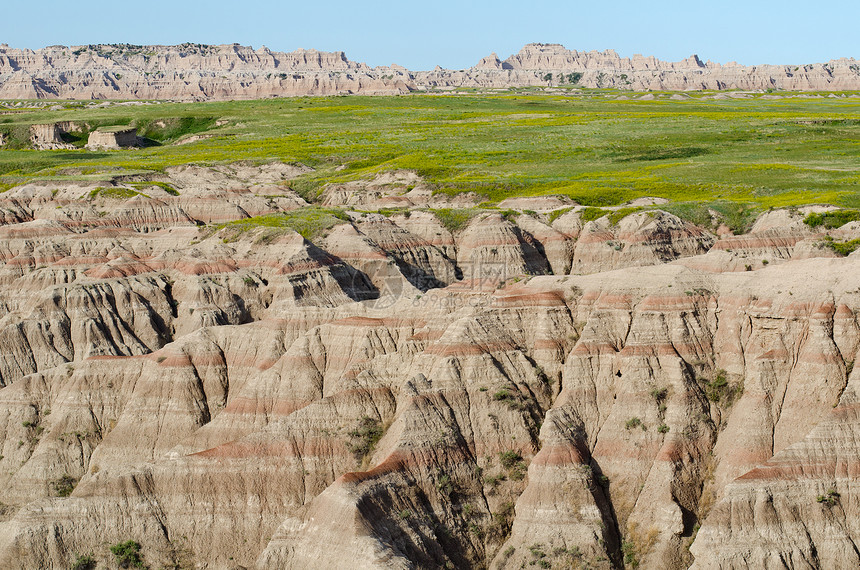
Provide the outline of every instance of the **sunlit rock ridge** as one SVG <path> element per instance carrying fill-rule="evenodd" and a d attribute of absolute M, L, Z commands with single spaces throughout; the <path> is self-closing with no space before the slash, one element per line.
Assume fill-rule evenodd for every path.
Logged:
<path fill-rule="evenodd" d="M 248 99 L 289 96 L 352 94 L 389 95 L 428 90 L 444 90 L 462 87 L 490 89 L 535 86 L 556 87 L 567 86 L 619 88 L 633 90 L 764 90 L 831 91 L 860 89 L 860 62 L 853 58 L 842 58 L 825 63 L 745 66 L 734 63 L 702 62 L 696 55 L 675 63 L 644 56 L 622 57 L 613 50 L 580 52 L 555 44 L 527 44 L 516 54 L 502 61 L 493 53 L 466 70 L 435 69 L 430 71 L 411 71 L 398 65 L 375 67 L 349 60 L 343 52 L 324 52 L 302 49 L 288 53 L 237 45 L 205 45 L 188 43 L 174 46 L 143 46 L 124 44 L 73 46 L 51 46 L 36 50 L 11 48 L 0 44 L 0 99 L 166 99 L 201 100 Z"/>

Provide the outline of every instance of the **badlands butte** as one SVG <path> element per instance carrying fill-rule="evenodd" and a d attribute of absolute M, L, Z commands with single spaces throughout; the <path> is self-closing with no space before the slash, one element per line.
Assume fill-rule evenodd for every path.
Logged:
<path fill-rule="evenodd" d="M 805 82 L 842 77 L 838 90 L 857 82 L 851 63 L 758 71 L 653 62 L 654 71 L 624 71 L 629 81 L 679 81 L 697 66 L 695 89 L 732 74 L 754 93 L 635 93 L 627 90 L 430 94 L 411 93 L 408 72 L 352 69 L 343 56 L 308 52 L 290 57 L 229 47 L 115 48 L 101 46 L 1 53 L 5 84 L 23 97 L 258 98 L 316 85 L 320 93 L 388 89 L 400 81 L 405 94 L 394 97 L 327 97 L 196 103 L 15 100 L 2 103 L 0 167 L 0 569 L 166 568 L 355 568 L 834 569 L 860 566 L 860 289 L 860 119 L 856 92 L 764 94 L 764 77 Z M 433 72 L 460 81 L 534 81 L 536 68 L 578 73 L 565 62 L 599 57 L 529 45 L 506 63 L 485 59 L 482 72 Z M 89 150 L 85 146 L 120 135 L 140 147 Z M 342 73 L 303 74 L 300 69 L 337 66 Z M 200 72 L 201 59 L 234 71 Z M 264 76 L 276 60 L 288 78 Z M 596 82 L 601 63 L 578 79 Z"/>
<path fill-rule="evenodd" d="M 168 99 L 197 100 L 252 99 L 277 96 L 357 94 L 375 95 L 461 88 L 503 89 L 515 87 L 576 85 L 584 87 L 635 90 L 768 90 L 860 90 L 860 63 L 852 57 L 812 64 L 742 66 L 734 63 L 702 62 L 695 54 L 680 62 L 667 62 L 639 55 L 623 59 L 614 50 L 580 52 L 555 44 L 530 44 L 503 61 L 494 53 L 467 70 L 451 70 L 411 71 L 399 65 L 374 67 L 348 60 L 344 53 L 301 50 L 286 53 L 243 46 L 188 44 L 172 46 L 106 45 L 52 46 L 36 50 L 11 48 L 0 44 L 0 99 Z"/>

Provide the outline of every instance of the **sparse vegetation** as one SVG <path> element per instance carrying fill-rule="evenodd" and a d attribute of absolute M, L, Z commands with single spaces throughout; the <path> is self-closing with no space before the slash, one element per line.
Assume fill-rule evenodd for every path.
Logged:
<path fill-rule="evenodd" d="M 804 223 L 812 228 L 820 227 L 822 226 L 827 229 L 834 229 L 842 226 L 850 222 L 860 220 L 860 210 L 850 209 L 838 209 L 840 210 L 827 211 L 819 213 L 810 213 L 804 219 Z"/>
<path fill-rule="evenodd" d="M 830 236 L 825 236 L 824 239 L 823 244 L 841 256 L 847 256 L 854 252 L 860 245 L 860 238 L 850 240 L 842 242 L 836 241 Z"/>
<path fill-rule="evenodd" d="M 384 431 L 381 422 L 377 419 L 367 416 L 363 416 L 359 421 L 358 426 L 349 432 L 350 441 L 346 444 L 355 457 L 357 461 L 361 461 L 373 451 L 376 445 L 383 435 Z"/>
<path fill-rule="evenodd" d="M 95 570 L 97 566 L 97 563 L 95 559 L 92 555 L 79 555 L 71 566 L 71 570 Z"/>
<path fill-rule="evenodd" d="M 708 399 L 714 403 L 718 403 L 724 407 L 729 407 L 743 394 L 743 383 L 729 384 L 726 372 L 718 368 L 714 373 L 713 378 L 709 381 L 704 381 L 705 393 Z"/>
<path fill-rule="evenodd" d="M 141 546 L 137 541 L 129 540 L 124 542 L 116 544 L 110 547 L 111 554 L 114 554 L 116 562 L 121 568 L 145 568 L 142 558 L 140 554 Z"/>
<path fill-rule="evenodd" d="M 640 564 L 637 555 L 635 544 L 630 541 L 623 541 L 621 548 L 625 566 L 629 566 L 631 568 L 638 568 Z"/>
<path fill-rule="evenodd" d="M 142 195 L 146 197 L 146 195 L 132 189 L 121 187 L 97 187 L 89 193 L 89 199 L 94 200 L 99 197 L 109 199 L 129 199 L 135 196 Z"/>
<path fill-rule="evenodd" d="M 349 218 L 341 209 L 310 207 L 277 214 L 271 214 L 238 220 L 215 226 L 220 230 L 226 230 L 229 235 L 228 241 L 235 239 L 243 233 L 260 228 L 268 230 L 266 235 L 270 238 L 290 230 L 295 231 L 307 240 L 312 241 L 317 238 L 324 232 L 336 225 L 348 222 Z"/>
<path fill-rule="evenodd" d="M 830 489 L 826 494 L 817 496 L 816 501 L 819 503 L 829 507 L 835 506 L 838 501 L 839 501 L 840 495 L 835 489 Z"/>
<path fill-rule="evenodd" d="M 640 418 L 636 417 L 633 417 L 625 422 L 625 429 L 628 430 L 632 429 L 640 427 L 644 432 L 647 428 Z"/>
<path fill-rule="evenodd" d="M 526 406 L 519 392 L 511 392 L 508 388 L 503 388 L 493 393 L 493 400 L 499 402 L 505 403 L 510 409 L 520 410 L 525 409 Z"/>
<path fill-rule="evenodd" d="M 527 467 L 520 453 L 514 450 L 507 450 L 509 451 L 500 452 L 499 456 L 501 464 L 508 472 L 508 476 L 511 480 L 518 481 L 524 479 L 527 471 Z"/>
<path fill-rule="evenodd" d="M 446 229 L 453 234 L 462 231 L 475 216 L 481 212 L 481 210 L 475 209 L 438 209 L 432 211 Z"/>
<path fill-rule="evenodd" d="M 168 194 L 174 196 L 179 196 L 180 194 L 173 186 L 165 182 L 155 181 L 148 181 L 146 182 L 131 182 L 130 185 L 137 189 L 143 189 L 149 187 L 156 186 L 164 190 Z"/>
<path fill-rule="evenodd" d="M 56 497 L 68 497 L 72 493 L 78 482 L 77 479 L 67 474 L 65 474 L 53 482 L 52 485 Z"/>

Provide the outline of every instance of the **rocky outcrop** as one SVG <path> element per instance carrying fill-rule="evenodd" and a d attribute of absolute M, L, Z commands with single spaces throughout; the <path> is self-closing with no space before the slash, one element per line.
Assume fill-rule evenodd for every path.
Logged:
<path fill-rule="evenodd" d="M 860 88 L 860 69 L 856 60 L 844 58 L 819 64 L 742 66 L 733 62 L 726 64 L 703 62 L 695 55 L 676 63 L 638 55 L 625 59 L 612 50 L 580 52 L 555 44 L 529 44 L 503 62 L 495 53 L 479 61 L 474 67 L 464 70 L 410 71 L 398 65 L 374 68 L 348 60 L 343 52 L 304 50 L 286 53 L 231 44 L 217 46 L 193 44 L 170 46 L 115 45 L 53 46 L 35 50 L 0 47 L 0 99 L 251 99 L 280 96 L 353 94 L 401 94 L 416 90 L 449 89 L 457 87 L 490 88 L 572 85 L 639 90 L 799 90 L 855 90 Z"/>
<path fill-rule="evenodd" d="M 109 545 L 135 539 L 148 566 L 294 568 L 576 567 L 825 568 L 856 566 L 857 402 L 860 298 L 856 291 L 860 258 L 799 247 L 825 238 L 790 211 L 765 213 L 735 246 L 750 256 L 775 247 L 774 263 L 738 268 L 719 237 L 658 209 L 615 212 L 596 219 L 579 206 L 554 217 L 519 204 L 525 211 L 473 210 L 461 225 L 432 208 L 348 213 L 326 230 L 304 237 L 289 227 L 221 227 L 222 222 L 308 207 L 285 186 L 305 167 L 272 163 L 177 167 L 159 175 L 162 185 L 41 181 L 5 191 L 0 240 L 0 568 L 69 568 L 80 555 L 92 555 L 101 566 L 114 564 Z M 357 187 L 331 193 L 332 203 L 363 199 Z M 846 239 L 858 231 L 850 224 L 829 233 Z"/>
<path fill-rule="evenodd" d="M 33 147 L 37 149 L 43 150 L 66 149 L 73 148 L 73 145 L 64 142 L 62 138 L 62 131 L 57 124 L 35 124 L 30 126 L 30 142 Z"/>
<path fill-rule="evenodd" d="M 102 149 L 111 150 L 138 146 L 139 142 L 135 128 L 123 127 L 102 127 L 95 130 L 89 134 L 88 141 L 85 148 L 92 149 Z"/>

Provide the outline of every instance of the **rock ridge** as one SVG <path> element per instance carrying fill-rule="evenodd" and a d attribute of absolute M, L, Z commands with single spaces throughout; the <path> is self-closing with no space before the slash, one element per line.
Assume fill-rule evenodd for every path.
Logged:
<path fill-rule="evenodd" d="M 466 70 L 435 69 L 428 71 L 410 71 L 398 65 L 375 67 L 349 60 L 344 53 L 301 49 L 286 53 L 234 44 L 222 45 L 184 44 L 172 46 L 115 44 L 77 46 L 52 46 L 35 50 L 0 47 L 0 99 L 164 99 L 199 100 L 250 99 L 290 96 L 352 94 L 392 95 L 437 89 L 446 90 L 462 87 L 497 89 L 534 86 L 554 87 L 569 86 L 617 88 L 636 91 L 659 90 L 758 90 L 830 91 L 860 89 L 860 62 L 850 57 L 815 64 L 745 66 L 701 61 L 695 54 L 679 62 L 666 62 L 651 56 L 622 57 L 613 50 L 581 52 L 555 44 L 529 44 L 503 61 L 494 52 Z"/>

